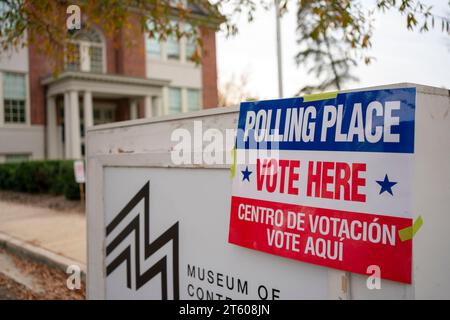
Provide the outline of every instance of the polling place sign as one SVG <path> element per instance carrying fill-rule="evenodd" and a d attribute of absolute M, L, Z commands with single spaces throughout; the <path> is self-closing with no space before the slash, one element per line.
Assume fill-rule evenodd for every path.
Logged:
<path fill-rule="evenodd" d="M 379 267 L 381 278 L 411 284 L 412 254 L 412 239 L 401 239 L 398 232 L 412 226 L 412 175 L 413 171 L 416 88 L 400 88 L 342 93 L 322 96 L 251 102 L 243 102 L 240 108 L 236 146 L 235 174 L 233 178 L 229 234 L 229 243 L 283 257 L 364 275 L 371 266 Z"/>

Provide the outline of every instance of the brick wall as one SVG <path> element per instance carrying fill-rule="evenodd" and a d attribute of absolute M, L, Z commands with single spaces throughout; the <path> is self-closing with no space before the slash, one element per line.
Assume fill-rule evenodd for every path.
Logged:
<path fill-rule="evenodd" d="M 216 61 L 216 48 L 215 31 L 204 27 L 201 30 L 201 38 L 203 43 L 202 52 L 202 84 L 203 104 L 203 108 L 213 108 L 218 106 L 217 72 Z"/>
<path fill-rule="evenodd" d="M 30 109 L 30 120 L 32 125 L 44 125 L 46 122 L 46 110 L 45 106 L 46 102 L 45 91 L 40 82 L 43 76 L 51 74 L 53 70 L 53 66 L 49 63 L 49 59 L 44 55 L 40 53 L 36 44 L 30 44 L 28 48 L 29 71 Z"/>
<path fill-rule="evenodd" d="M 129 27 L 124 27 L 120 35 L 117 59 L 117 72 L 124 75 L 138 77 L 146 77 L 146 69 L 145 46 L 144 35 L 141 29 L 140 21 L 138 15 L 131 15 L 129 18 Z"/>
<path fill-rule="evenodd" d="M 123 28 L 119 34 L 114 37 L 110 36 L 106 36 L 106 49 L 107 69 L 107 73 L 112 74 L 117 74 L 136 77 L 146 77 L 145 64 L 145 48 L 144 35 L 141 30 L 139 18 L 136 14 L 129 17 L 129 27 Z"/>
<path fill-rule="evenodd" d="M 107 73 L 112 74 L 117 74 L 118 72 L 118 45 L 116 41 L 113 37 L 109 36 L 107 37 L 106 38 L 106 57 L 107 61 L 106 63 Z"/>
<path fill-rule="evenodd" d="M 122 121 L 129 120 L 130 118 L 130 103 L 129 99 L 125 99 L 119 99 L 117 102 L 116 113 L 115 115 L 116 121 Z"/>

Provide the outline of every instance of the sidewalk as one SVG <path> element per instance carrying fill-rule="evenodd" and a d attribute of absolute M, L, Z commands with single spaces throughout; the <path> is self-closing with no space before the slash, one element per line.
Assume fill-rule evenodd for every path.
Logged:
<path fill-rule="evenodd" d="M 86 264 L 86 222 L 84 214 L 77 212 L 58 211 L 53 209 L 39 207 L 1 200 L 0 203 L 0 234 L 4 234 L 14 239 L 20 240 L 31 245 L 44 249 L 78 262 L 84 265 Z"/>

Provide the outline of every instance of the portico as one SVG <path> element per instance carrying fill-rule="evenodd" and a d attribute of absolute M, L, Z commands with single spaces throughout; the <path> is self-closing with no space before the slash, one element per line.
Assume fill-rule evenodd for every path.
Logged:
<path fill-rule="evenodd" d="M 57 77 L 47 77 L 40 82 L 46 87 L 47 139 L 47 158 L 52 159 L 60 158 L 69 159 L 81 159 L 84 154 L 84 134 L 85 128 L 98 124 L 156 116 L 166 114 L 162 101 L 163 93 L 170 81 L 139 78 L 117 75 L 88 73 L 84 72 L 64 72 Z"/>

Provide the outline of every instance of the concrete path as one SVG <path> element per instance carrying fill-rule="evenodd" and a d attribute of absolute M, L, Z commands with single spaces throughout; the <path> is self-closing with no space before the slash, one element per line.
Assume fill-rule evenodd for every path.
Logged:
<path fill-rule="evenodd" d="M 56 210 L 5 201 L 0 201 L 0 232 L 30 244 L 50 251 L 54 253 L 79 262 L 86 265 L 86 224 L 85 215 L 78 212 L 61 212 Z"/>

